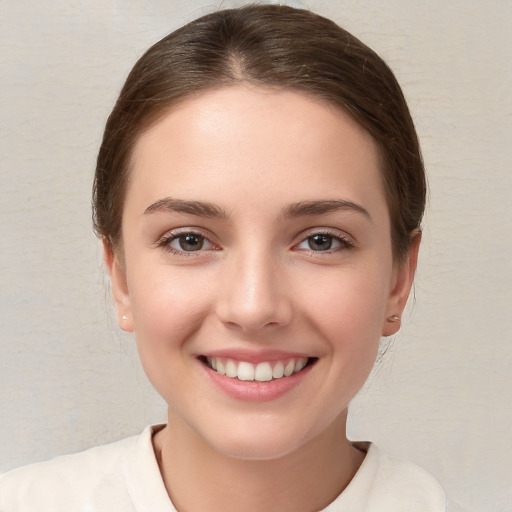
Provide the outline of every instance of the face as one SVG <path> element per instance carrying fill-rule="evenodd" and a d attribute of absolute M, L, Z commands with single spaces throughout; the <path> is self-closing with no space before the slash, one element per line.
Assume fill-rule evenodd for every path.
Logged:
<path fill-rule="evenodd" d="M 339 109 L 297 93 L 233 87 L 208 92 L 180 104 L 141 136 L 135 148 L 123 214 L 122 236 L 123 258 L 106 253 L 121 327 L 135 333 L 142 363 L 151 382 L 168 403 L 170 421 L 187 426 L 207 447 L 240 458 L 271 459 L 294 451 L 337 424 L 372 369 L 381 335 L 390 335 L 396 328 L 385 319 L 402 311 L 410 288 L 415 262 L 414 254 L 399 266 L 393 263 L 388 210 L 380 177 L 377 150 L 371 137 Z"/>

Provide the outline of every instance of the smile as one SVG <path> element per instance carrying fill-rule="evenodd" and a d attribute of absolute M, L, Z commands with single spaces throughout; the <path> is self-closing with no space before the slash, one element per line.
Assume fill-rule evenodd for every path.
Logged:
<path fill-rule="evenodd" d="M 293 358 L 280 361 L 266 361 L 255 364 L 245 361 L 237 361 L 228 358 L 212 357 L 206 357 L 202 360 L 210 369 L 221 375 L 242 381 L 268 382 L 274 380 L 289 377 L 300 372 L 309 364 L 313 362 L 316 358 Z"/>

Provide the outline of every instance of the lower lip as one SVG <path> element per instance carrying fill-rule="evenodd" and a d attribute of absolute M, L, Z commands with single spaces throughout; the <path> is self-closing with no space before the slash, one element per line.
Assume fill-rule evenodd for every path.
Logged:
<path fill-rule="evenodd" d="M 301 384 L 311 370 L 314 365 L 309 365 L 299 372 L 288 377 L 284 377 L 265 382 L 251 381 L 244 381 L 234 378 L 227 377 L 218 373 L 202 363 L 200 363 L 210 381 L 224 393 L 230 397 L 238 400 L 247 401 L 261 402 L 274 400 L 288 393 Z"/>

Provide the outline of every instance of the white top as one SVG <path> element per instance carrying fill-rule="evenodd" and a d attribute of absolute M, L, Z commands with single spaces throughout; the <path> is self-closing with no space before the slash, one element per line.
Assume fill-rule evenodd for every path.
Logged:
<path fill-rule="evenodd" d="M 147 427 L 141 435 L 74 454 L 59 457 L 50 461 L 31 465 L 11 471 L 0 476 L 0 512 L 176 512 L 163 483 L 152 444 L 153 427 Z M 446 508 L 444 493 L 438 483 L 427 473 L 415 465 L 393 459 L 381 453 L 375 445 L 370 443 L 366 457 L 349 485 L 323 512 L 445 512 Z"/>

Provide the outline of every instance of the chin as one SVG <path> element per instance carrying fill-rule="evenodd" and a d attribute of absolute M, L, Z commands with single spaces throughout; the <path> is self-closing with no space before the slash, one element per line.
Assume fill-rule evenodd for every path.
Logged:
<path fill-rule="evenodd" d="M 260 437 L 249 439 L 238 438 L 232 439 L 222 439 L 221 443 L 211 445 L 215 450 L 224 455 L 232 458 L 249 461 L 264 461 L 280 459 L 288 455 L 298 449 L 301 444 L 294 441 L 278 438 L 274 434 L 265 438 Z"/>
<path fill-rule="evenodd" d="M 226 426 L 217 425 L 218 429 L 209 427 L 208 431 L 196 432 L 208 446 L 216 452 L 235 459 L 256 461 L 273 460 L 282 458 L 294 452 L 311 441 L 316 436 L 311 431 L 311 426 L 300 428 L 295 424 L 293 429 L 285 427 L 291 426 L 289 420 L 285 426 L 279 422 L 271 422 L 266 423 L 260 419 L 253 421 L 248 425 L 244 422 L 233 422 Z"/>

